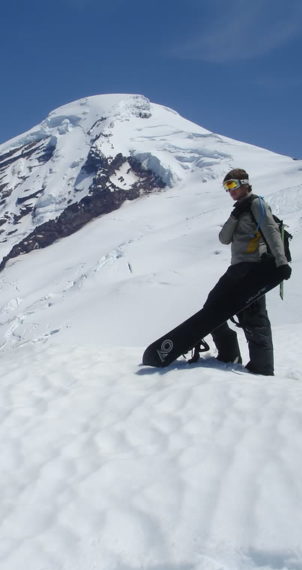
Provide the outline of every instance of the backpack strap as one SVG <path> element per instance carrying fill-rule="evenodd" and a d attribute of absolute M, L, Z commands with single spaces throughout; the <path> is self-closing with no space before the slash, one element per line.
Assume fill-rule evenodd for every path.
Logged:
<path fill-rule="evenodd" d="M 261 224 L 266 214 L 264 203 L 264 200 L 262 196 L 254 195 L 252 195 L 250 203 L 250 213 L 253 220 L 256 226 L 256 232 L 260 232 L 263 239 L 265 239 L 261 230 Z M 255 216 L 252 211 L 251 207 L 253 199 L 254 200 L 258 198 L 259 199 L 260 209 L 260 214 L 259 221 L 256 220 Z"/>
<path fill-rule="evenodd" d="M 257 221 L 254 214 L 253 213 L 251 207 L 250 209 L 250 213 L 253 220 L 256 226 L 256 233 L 258 232 L 260 233 L 267 248 L 267 253 L 271 254 L 270 248 L 268 243 L 262 231 L 261 227 L 261 223 L 264 218 L 266 214 L 264 203 L 264 198 L 261 196 L 255 196 L 257 195 L 253 196 L 253 199 L 258 198 L 259 198 L 260 208 L 260 217 L 259 221 Z"/>

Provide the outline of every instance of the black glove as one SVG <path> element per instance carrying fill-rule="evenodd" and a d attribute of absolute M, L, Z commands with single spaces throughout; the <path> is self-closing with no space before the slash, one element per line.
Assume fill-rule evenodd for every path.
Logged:
<path fill-rule="evenodd" d="M 251 201 L 249 198 L 245 198 L 247 199 L 244 199 L 237 201 L 233 207 L 233 210 L 231 215 L 237 219 L 241 216 L 241 214 L 245 212 L 250 210 L 251 205 Z"/>
<path fill-rule="evenodd" d="M 292 270 L 290 266 L 288 264 L 284 264 L 278 267 L 278 271 L 280 275 L 281 278 L 282 276 L 282 279 L 287 280 L 290 278 Z"/>

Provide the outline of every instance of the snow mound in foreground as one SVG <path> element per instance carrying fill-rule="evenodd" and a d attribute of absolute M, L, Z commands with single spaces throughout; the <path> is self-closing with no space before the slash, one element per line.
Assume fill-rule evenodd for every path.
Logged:
<path fill-rule="evenodd" d="M 166 372 L 139 367 L 141 351 L 137 349 L 111 349 L 98 351 L 87 348 L 64 348 L 48 343 L 35 343 L 2 355 L 1 418 L 0 426 L 2 457 L 1 493 L 2 516 L 0 554 L 3 566 L 6 570 L 43 569 L 86 570 L 91 567 L 100 570 L 274 570 L 280 569 L 297 570 L 302 568 L 301 543 L 302 511 L 301 461 L 302 395 L 301 372 L 294 359 L 278 378 L 256 377 L 223 367 L 188 366 L 180 361 Z M 288 330 L 280 333 L 276 344 L 281 360 L 295 338 Z"/>

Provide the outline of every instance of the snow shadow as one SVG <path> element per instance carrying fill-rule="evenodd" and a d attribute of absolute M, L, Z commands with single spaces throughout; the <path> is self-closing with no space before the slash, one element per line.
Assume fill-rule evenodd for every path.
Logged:
<path fill-rule="evenodd" d="M 157 374 L 164 375 L 173 370 L 183 370 L 188 367 L 192 367 L 191 366 L 186 360 L 178 360 L 180 361 L 176 361 L 168 366 L 164 368 L 155 367 L 147 366 L 143 364 L 140 364 L 136 374 L 140 376 L 150 375 Z"/>
<path fill-rule="evenodd" d="M 263 551 L 250 549 L 247 553 L 248 557 L 252 560 L 255 566 L 255 569 L 260 568 L 268 568 L 271 570 L 302 570 L 302 552 L 289 551 L 285 552 L 279 551 Z"/>
<path fill-rule="evenodd" d="M 201 358 L 195 363 L 191 363 L 187 360 L 178 360 L 171 364 L 165 368 L 150 367 L 142 364 L 139 367 L 139 369 L 136 373 L 137 375 L 142 376 L 155 374 L 159 374 L 164 375 L 173 370 L 177 370 L 194 369 L 198 368 L 200 369 L 204 368 L 216 370 L 221 371 L 230 371 L 242 373 L 248 373 L 244 366 L 240 364 L 229 363 L 219 362 L 215 357 Z"/>

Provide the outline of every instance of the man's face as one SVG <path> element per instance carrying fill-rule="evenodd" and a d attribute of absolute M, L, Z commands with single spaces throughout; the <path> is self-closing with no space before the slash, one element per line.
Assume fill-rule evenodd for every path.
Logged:
<path fill-rule="evenodd" d="M 229 193 L 231 197 L 234 201 L 237 201 L 245 197 L 249 194 L 249 186 L 247 185 L 243 185 L 238 188 L 229 190 Z"/>

